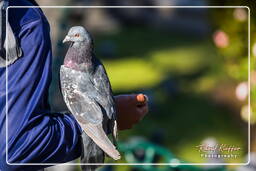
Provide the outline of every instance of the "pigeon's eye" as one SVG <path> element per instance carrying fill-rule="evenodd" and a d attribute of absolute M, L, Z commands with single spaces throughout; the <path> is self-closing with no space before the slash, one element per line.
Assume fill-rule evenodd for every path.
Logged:
<path fill-rule="evenodd" d="M 75 37 L 79 37 L 79 34 L 75 34 Z"/>

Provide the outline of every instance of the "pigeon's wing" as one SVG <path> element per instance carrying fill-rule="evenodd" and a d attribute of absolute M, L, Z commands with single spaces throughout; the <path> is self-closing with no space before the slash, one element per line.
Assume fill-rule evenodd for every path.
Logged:
<path fill-rule="evenodd" d="M 120 158 L 120 155 L 105 133 L 102 127 L 103 116 L 100 105 L 84 91 L 81 90 L 81 86 L 87 86 L 87 93 L 94 93 L 93 86 L 88 81 L 87 77 L 84 73 L 72 70 L 72 69 L 62 66 L 61 65 L 60 74 L 61 88 L 64 100 L 68 108 L 75 117 L 86 134 L 106 153 L 111 157 L 116 160 Z"/>
<path fill-rule="evenodd" d="M 116 110 L 115 104 L 112 91 L 110 82 L 104 67 L 102 63 L 95 57 L 94 56 L 95 69 L 93 79 L 93 81 L 92 81 L 95 87 L 99 93 L 97 97 L 97 100 L 105 110 L 108 117 L 111 121 L 110 122 L 109 128 L 111 129 L 111 133 L 113 134 L 113 139 L 115 144 L 116 144 L 117 132 Z"/>
<path fill-rule="evenodd" d="M 86 79 L 82 72 L 76 71 L 72 69 L 68 68 L 64 66 L 61 66 L 60 73 L 60 77 L 61 89 L 64 100 L 68 108 L 80 123 L 85 124 L 89 123 L 94 124 L 98 124 L 102 123 L 103 119 L 102 113 L 100 107 L 94 99 L 90 97 L 88 93 L 93 92 L 94 87 L 89 84 L 87 84 Z M 83 89 L 79 88 L 83 86 Z"/>
<path fill-rule="evenodd" d="M 95 67 L 94 75 L 92 80 L 95 87 L 99 93 L 97 97 L 96 97 L 98 102 L 101 104 L 106 111 L 106 113 L 109 119 L 116 119 L 116 112 L 115 103 L 113 97 L 111 86 L 107 74 L 103 65 L 98 61 L 96 66 Z"/>

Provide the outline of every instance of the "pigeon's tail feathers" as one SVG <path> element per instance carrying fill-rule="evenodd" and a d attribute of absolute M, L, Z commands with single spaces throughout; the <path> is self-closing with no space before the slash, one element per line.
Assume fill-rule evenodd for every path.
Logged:
<path fill-rule="evenodd" d="M 111 142 L 105 133 L 103 129 L 101 124 L 97 124 L 97 125 L 88 123 L 90 124 L 81 124 L 81 126 L 84 131 L 99 147 L 108 155 L 115 160 L 117 160 L 121 158 L 120 154 L 116 149 L 116 148 Z"/>
<path fill-rule="evenodd" d="M 117 134 L 118 136 L 117 131 L 117 121 L 115 119 L 114 121 L 113 134 L 116 141 L 117 138 Z"/>
<path fill-rule="evenodd" d="M 115 120 L 111 123 L 113 123 L 112 129 L 113 141 L 114 145 L 117 146 L 117 138 L 118 134 L 117 129 L 117 121 Z"/>
<path fill-rule="evenodd" d="M 81 156 L 81 163 L 85 164 L 86 165 L 82 165 L 81 166 L 82 171 L 94 171 L 101 165 L 87 165 L 86 164 L 97 163 L 104 163 L 104 153 L 97 144 L 95 144 L 91 138 L 83 132 L 82 137 L 83 142 L 82 147 L 83 150 Z"/>

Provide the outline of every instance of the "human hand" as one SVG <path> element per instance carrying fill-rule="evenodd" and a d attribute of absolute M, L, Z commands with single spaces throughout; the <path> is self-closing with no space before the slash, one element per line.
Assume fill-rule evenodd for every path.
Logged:
<path fill-rule="evenodd" d="M 117 121 L 118 129 L 121 130 L 129 129 L 131 128 L 137 123 L 141 120 L 142 120 L 144 116 L 148 113 L 148 102 L 147 104 L 148 99 L 147 96 L 146 96 L 142 94 L 132 94 L 130 95 L 121 95 L 115 96 L 115 100 L 117 109 Z"/>

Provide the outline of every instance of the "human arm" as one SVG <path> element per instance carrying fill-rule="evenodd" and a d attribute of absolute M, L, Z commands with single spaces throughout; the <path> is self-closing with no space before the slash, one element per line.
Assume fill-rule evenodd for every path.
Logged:
<path fill-rule="evenodd" d="M 69 161 L 79 157 L 81 153 L 81 131 L 78 124 L 71 114 L 66 114 L 50 113 L 50 109 L 48 103 L 48 90 L 51 80 L 51 62 L 52 58 L 51 49 L 51 43 L 49 33 L 49 27 L 47 21 L 42 17 L 37 9 L 25 9 L 15 9 L 9 10 L 10 14 L 10 21 L 23 51 L 23 56 L 14 63 L 8 67 L 8 121 L 7 125 L 8 129 L 8 146 L 7 144 L 8 156 L 7 158 L 9 163 L 60 163 Z M 12 166 L 6 165 L 7 171 L 10 167 L 14 167 L 18 170 L 27 170 L 28 166 Z M 1 77 L 0 87 L 5 87 L 5 81 L 4 83 L 5 73 Z M 0 94 L 1 101 L 6 99 L 5 92 L 3 88 Z M 5 111 L 2 107 L 1 116 L 5 116 Z M 34 166 L 34 170 L 46 166 Z M 1 155 L 1 161 L 5 162 L 5 157 Z M 5 127 L 1 128 L 1 133 L 5 131 Z"/>

